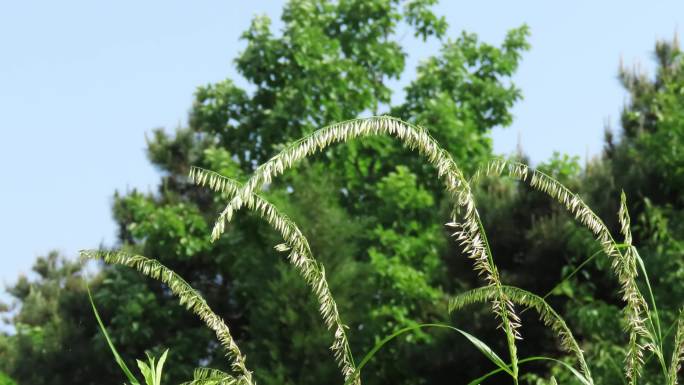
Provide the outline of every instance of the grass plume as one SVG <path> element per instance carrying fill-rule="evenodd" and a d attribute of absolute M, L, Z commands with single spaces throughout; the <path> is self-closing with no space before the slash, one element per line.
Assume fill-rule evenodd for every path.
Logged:
<path fill-rule="evenodd" d="M 353 374 L 356 369 L 346 333 L 347 328 L 342 321 L 338 311 L 337 305 L 328 286 L 323 265 L 313 257 L 308 241 L 299 228 L 291 219 L 281 212 L 275 206 L 259 195 L 254 193 L 245 202 L 246 207 L 256 213 L 279 233 L 285 242 L 274 247 L 281 252 L 288 252 L 288 261 L 294 265 L 311 288 L 318 301 L 321 315 L 327 328 L 334 331 L 334 341 L 331 347 L 335 358 L 342 371 L 343 376 L 347 379 Z M 189 179 L 198 185 L 207 186 L 215 191 L 234 196 L 242 186 L 239 182 L 212 171 L 196 167 L 192 167 L 189 174 Z"/>
<path fill-rule="evenodd" d="M 218 239 L 225 230 L 226 224 L 232 219 L 234 212 L 246 205 L 249 206 L 255 195 L 263 185 L 268 183 L 301 160 L 323 150 L 332 144 L 346 142 L 360 137 L 386 135 L 397 139 L 407 147 L 417 151 L 434 167 L 458 210 L 453 211 L 451 220 L 447 225 L 455 229 L 454 235 L 468 256 L 473 260 L 475 269 L 487 284 L 496 288 L 497 296 L 492 301 L 492 309 L 501 321 L 501 326 L 505 333 L 514 371 L 517 378 L 517 350 L 515 340 L 521 338 L 518 331 L 520 320 L 515 311 L 514 306 L 501 288 L 502 283 L 490 249 L 469 183 L 451 156 L 429 133 L 426 129 L 386 115 L 362 119 L 356 119 L 334 124 L 320 129 L 298 140 L 258 167 L 250 179 L 238 190 L 217 219 L 212 231 L 212 240 Z M 461 221 L 457 215 L 462 210 Z"/>
<path fill-rule="evenodd" d="M 239 384 L 254 385 L 252 374 L 246 367 L 245 358 L 238 347 L 231 334 L 228 327 L 220 317 L 213 312 L 202 296 L 181 277 L 170 269 L 153 259 L 138 255 L 132 255 L 119 251 L 82 250 L 80 254 L 82 259 L 90 259 L 101 260 L 108 264 L 115 264 L 127 266 L 136 269 L 142 274 L 165 283 L 169 288 L 179 299 L 181 304 L 198 316 L 216 335 L 231 361 L 231 367 L 238 375 Z"/>

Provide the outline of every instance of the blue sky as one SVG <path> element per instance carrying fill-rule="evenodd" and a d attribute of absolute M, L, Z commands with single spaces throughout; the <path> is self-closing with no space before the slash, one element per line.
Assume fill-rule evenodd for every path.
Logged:
<path fill-rule="evenodd" d="M 237 39 L 254 14 L 265 13 L 278 20 L 283 1 L 115 1 L 24 1 L 0 2 L 0 161 L 3 166 L 3 181 L 0 190 L 0 284 L 13 282 L 20 273 L 28 273 L 35 257 L 55 248 L 72 257 L 78 249 L 113 243 L 116 231 L 110 211 L 114 190 L 153 190 L 159 175 L 144 157 L 145 135 L 158 126 L 171 130 L 185 123 L 195 87 L 229 77 L 243 85 L 231 63 L 244 44 Z M 584 157 L 600 152 L 605 120 L 615 127 L 626 96 L 615 78 L 621 56 L 627 64 L 639 63 L 643 69 L 652 69 L 652 50 L 656 39 L 671 39 L 684 12 L 684 1 L 639 2 L 629 1 L 518 2 L 498 1 L 445 1 L 437 9 L 450 21 L 449 35 L 455 37 L 463 30 L 475 32 L 485 41 L 499 43 L 508 29 L 527 23 L 532 29 L 532 50 L 526 54 L 515 80 L 526 98 L 514 108 L 515 121 L 512 127 L 494 130 L 495 151 L 505 154 L 514 150 L 518 140 L 534 162 L 544 161 L 556 150 Z M 403 42 L 410 54 L 405 77 L 394 84 L 399 88 L 412 78 L 418 60 L 436 52 L 438 45 L 425 45 L 407 36 Z"/>

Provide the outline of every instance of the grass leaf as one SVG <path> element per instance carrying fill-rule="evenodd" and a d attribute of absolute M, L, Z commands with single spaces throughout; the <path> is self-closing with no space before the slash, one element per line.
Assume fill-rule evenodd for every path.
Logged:
<path fill-rule="evenodd" d="M 161 385 L 161 379 L 163 367 L 168 353 L 168 349 L 166 349 L 163 353 L 159 360 L 157 364 L 155 376 L 155 385 Z"/>
<path fill-rule="evenodd" d="M 582 384 L 587 385 L 592 385 L 592 382 L 584 376 L 578 371 L 570 365 L 562 361 L 553 358 L 542 356 L 534 356 L 521 359 L 519 361 L 520 364 L 537 361 L 551 361 L 560 364 L 571 372 Z M 481 384 L 484 380 L 490 377 L 503 371 L 503 368 L 498 368 L 488 373 L 469 382 L 468 385 L 477 385 Z"/>
<path fill-rule="evenodd" d="M 129 369 L 121 357 L 113 344 L 107 331 L 101 319 L 93 300 L 87 281 L 86 282 L 86 287 L 89 300 L 98 324 L 100 329 L 106 340 L 109 347 L 115 358 L 115 360 L 122 370 L 129 381 L 133 385 L 141 385 Z"/>
<path fill-rule="evenodd" d="M 422 324 L 414 326 L 408 327 L 399 330 L 387 336 L 377 343 L 361 360 L 354 373 L 344 384 L 349 385 L 359 377 L 361 369 L 377 354 L 379 350 L 389 342 L 404 334 L 417 330 L 427 328 L 439 328 L 452 330 L 458 332 L 469 340 L 474 346 L 503 371 L 512 376 L 513 374 L 511 370 L 505 362 L 486 344 L 474 336 L 460 329 L 444 324 Z"/>

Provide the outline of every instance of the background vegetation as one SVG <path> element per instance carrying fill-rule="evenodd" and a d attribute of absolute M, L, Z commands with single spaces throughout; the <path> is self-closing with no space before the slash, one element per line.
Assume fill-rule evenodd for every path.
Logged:
<path fill-rule="evenodd" d="M 283 33 L 272 32 L 269 19 L 257 16 L 243 36 L 248 46 L 235 60 L 239 73 L 252 84 L 249 90 L 239 89 L 230 79 L 197 88 L 187 126 L 170 135 L 158 129 L 147 142 L 148 157 L 163 172 L 156 193 L 116 192 L 113 208 L 121 247 L 156 258 L 192 283 L 230 326 L 261 384 L 342 383 L 327 349 L 332 339 L 320 323 L 315 300 L 297 275 L 272 248 L 278 235 L 256 217 L 240 216 L 217 243 L 210 243 L 210 229 L 222 203 L 210 192 L 194 187 L 187 177 L 190 165 L 199 165 L 242 180 L 284 145 L 325 124 L 374 113 L 386 113 L 426 126 L 468 174 L 493 155 L 489 130 L 512 122 L 511 108 L 523 95 L 510 80 L 528 47 L 526 26 L 512 29 L 499 47 L 479 41 L 475 35 L 445 36 L 446 21 L 431 11 L 432 1 L 330 1 L 290 1 L 283 11 Z M 326 266 L 328 277 L 346 323 L 350 325 L 352 350 L 360 354 L 393 330 L 422 323 L 447 320 L 446 303 L 449 296 L 478 285 L 469 263 L 443 227 L 449 209 L 433 171 L 402 147 L 382 137 L 332 148 L 268 187 L 266 196 L 300 224 L 315 254 Z M 578 159 L 559 154 L 537 166 L 575 190 L 616 230 L 620 189 L 626 190 L 634 227 L 634 241 L 647 265 L 663 318 L 671 324 L 684 297 L 684 72 L 677 41 L 656 43 L 656 74 L 645 74 L 620 68 L 619 76 L 629 96 L 617 137 L 607 131 L 603 155 L 582 165 Z M 485 180 L 478 191 L 479 204 L 504 281 L 542 295 L 551 292 L 550 303 L 563 314 L 584 345 L 597 384 L 619 384 L 625 345 L 618 288 L 606 259 L 599 255 L 589 233 L 578 227 L 559 205 L 511 180 Z M 122 379 L 92 316 L 82 278 L 84 267 L 52 252 L 35 263 L 36 280 L 21 279 L 7 290 L 22 307 L 9 318 L 17 333 L 0 335 L 0 368 L 21 384 L 120 384 Z M 165 287 L 122 268 L 107 267 L 91 278 L 95 300 L 123 357 L 142 358 L 147 348 L 157 357 L 167 347 L 171 349 L 165 372 L 166 384 L 187 380 L 198 363 L 219 368 L 226 364 L 210 331 L 179 306 Z M 384 350 L 368 367 L 367 384 L 443 384 L 467 381 L 490 370 L 492 365 L 453 333 L 417 332 Z M 440 55 L 424 59 L 400 103 L 395 104 L 388 82 L 403 73 L 405 54 L 395 32 L 399 25 L 409 25 L 418 37 L 441 41 Z M 505 352 L 494 318 L 484 306 L 448 320 Z M 532 315 L 525 313 L 520 355 L 559 354 L 554 339 Z M 529 367 L 543 377 L 552 370 L 564 384 L 572 382 L 554 367 Z M 559 286 L 555 285 L 590 258 L 579 273 Z M 492 377 L 492 385 L 509 379 Z"/>

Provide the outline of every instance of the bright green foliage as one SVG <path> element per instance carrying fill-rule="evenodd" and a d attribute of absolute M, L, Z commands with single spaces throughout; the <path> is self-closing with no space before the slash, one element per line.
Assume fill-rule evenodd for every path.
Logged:
<path fill-rule="evenodd" d="M 446 42 L 442 48 L 440 56 L 430 58 L 418 67 L 417 77 L 406 89 L 406 102 L 392 109 L 392 114 L 411 122 L 415 122 L 430 128 L 432 134 L 455 158 L 467 171 L 471 171 L 491 155 L 491 141 L 487 131 L 496 126 L 508 126 L 512 121 L 512 115 L 509 110 L 521 97 L 520 91 L 513 84 L 507 85 L 501 83 L 502 76 L 508 77 L 513 75 L 517 68 L 522 52 L 529 47 L 526 41 L 528 32 L 526 26 L 509 32 L 500 48 L 479 42 L 476 35 L 464 32 L 457 40 Z"/>
<path fill-rule="evenodd" d="M 0 385 L 16 385 L 16 383 L 9 377 L 5 374 L 1 372 L 0 373 Z"/>
<path fill-rule="evenodd" d="M 148 362 L 146 363 L 142 361 L 138 360 L 137 361 L 138 366 L 145 380 L 145 385 L 161 385 L 161 379 L 163 370 L 163 366 L 167 356 L 168 350 L 166 350 L 159 359 L 157 363 L 155 357 L 147 354 Z"/>
<path fill-rule="evenodd" d="M 538 165 L 537 169 L 554 178 L 565 183 L 571 181 L 579 175 L 581 174 L 581 167 L 579 163 L 579 156 L 571 157 L 565 154 L 562 155 L 555 151 L 550 159 Z"/>
<path fill-rule="evenodd" d="M 381 219 L 371 233 L 377 242 L 368 249 L 369 261 L 377 276 L 372 282 L 372 287 L 377 296 L 371 315 L 372 319 L 385 322 L 377 322 L 381 329 L 375 332 L 379 335 L 388 334 L 398 327 L 416 325 L 416 312 L 410 318 L 407 311 L 416 303 L 438 303 L 445 295 L 435 284 L 435 279 L 443 276 L 440 252 L 444 247 L 439 224 L 425 226 L 416 219 L 404 219 L 431 216 L 430 212 L 436 210 L 433 196 L 418 185 L 416 176 L 404 166 L 398 166 L 395 171 L 391 172 L 378 183 L 376 194 L 379 200 L 385 203 L 378 209 L 378 215 Z M 424 313 L 418 316 L 423 319 L 428 319 L 429 313 L 437 311 L 436 307 L 430 306 L 421 309 Z"/>

